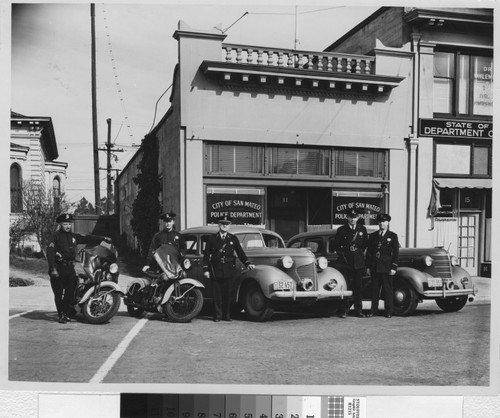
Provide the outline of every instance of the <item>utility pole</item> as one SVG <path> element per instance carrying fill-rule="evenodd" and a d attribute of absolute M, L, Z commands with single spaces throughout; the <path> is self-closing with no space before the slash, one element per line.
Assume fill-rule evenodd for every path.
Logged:
<path fill-rule="evenodd" d="M 104 169 L 102 169 L 107 171 L 107 188 L 106 211 L 106 215 L 109 215 L 111 211 L 111 204 L 112 180 L 111 171 L 119 171 L 118 169 L 112 169 L 111 160 L 112 152 L 119 152 L 123 152 L 123 149 L 115 149 L 112 151 L 112 149 L 114 146 L 111 142 L 111 118 L 106 119 L 108 127 L 106 148 L 99 148 L 98 150 L 107 152 L 107 167 Z"/>
<path fill-rule="evenodd" d="M 96 57 L 95 34 L 95 4 L 91 3 L 90 5 L 91 23 L 91 79 L 92 101 L 92 116 L 93 138 L 93 152 L 94 174 L 95 202 L 95 206 L 96 214 L 99 214 L 100 200 L 100 190 L 99 167 L 98 142 L 97 112 L 96 97 Z"/>

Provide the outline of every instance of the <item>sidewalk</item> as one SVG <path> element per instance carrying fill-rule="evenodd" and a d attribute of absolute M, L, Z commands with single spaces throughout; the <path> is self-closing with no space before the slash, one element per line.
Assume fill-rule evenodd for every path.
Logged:
<path fill-rule="evenodd" d="M 54 310 L 54 301 L 52 291 L 48 282 L 46 286 L 9 287 L 9 306 L 11 310 Z M 490 292 L 491 278 L 473 277 L 472 280 L 477 289 L 477 293 L 473 304 L 486 304 L 491 302 L 491 296 Z M 134 278 L 130 276 L 121 274 L 120 275 L 118 283 L 124 293 L 125 293 L 128 283 Z M 123 302 L 120 307 L 120 311 L 127 310 Z"/>

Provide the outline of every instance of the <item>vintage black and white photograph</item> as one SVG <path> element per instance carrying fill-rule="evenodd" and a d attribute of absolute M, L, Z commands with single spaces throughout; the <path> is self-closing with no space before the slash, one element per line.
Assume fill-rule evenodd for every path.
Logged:
<path fill-rule="evenodd" d="M 494 4 L 457 2 L 440 7 L 290 3 L 245 4 L 203 3 L 15 3 L 11 4 L 10 163 L 8 381 L 14 384 L 53 383 L 90 384 L 228 385 L 306 386 L 319 393 L 345 390 L 355 393 L 397 389 L 408 392 L 483 394 L 498 386 L 498 347 L 492 314 L 493 158 L 493 62 Z"/>

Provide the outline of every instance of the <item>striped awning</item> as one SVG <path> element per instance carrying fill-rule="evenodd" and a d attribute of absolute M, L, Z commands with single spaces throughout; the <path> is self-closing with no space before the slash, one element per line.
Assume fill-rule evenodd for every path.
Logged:
<path fill-rule="evenodd" d="M 435 185 L 440 188 L 478 188 L 482 189 L 487 188 L 492 188 L 492 179 L 476 178 L 435 178 L 434 181 Z"/>

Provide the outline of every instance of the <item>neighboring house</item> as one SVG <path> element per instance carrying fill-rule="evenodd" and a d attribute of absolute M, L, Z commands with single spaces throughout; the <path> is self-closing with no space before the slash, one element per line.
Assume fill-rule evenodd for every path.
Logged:
<path fill-rule="evenodd" d="M 325 50 L 338 53 L 367 53 L 375 48 L 375 38 L 390 47 L 400 47 L 409 43 L 414 54 L 413 101 L 411 132 L 408 142 L 410 161 L 407 224 L 407 246 L 442 245 L 458 256 L 461 265 L 473 275 L 478 274 L 479 267 L 483 273 L 488 274 L 491 258 L 493 99 L 493 9 L 453 8 L 425 8 L 383 7 L 331 45 Z"/>
<path fill-rule="evenodd" d="M 392 217 L 391 228 L 398 232 L 402 245 L 410 247 L 444 243 L 442 227 L 438 225 L 435 209 L 429 214 L 429 201 L 440 190 L 442 207 L 453 199 L 451 210 L 465 215 L 460 232 L 476 250 L 475 260 L 470 260 L 461 247 L 453 251 L 465 266 L 472 262 L 469 272 L 477 274 L 479 260 L 488 260 L 488 221 L 491 217 L 491 142 L 490 134 L 491 120 L 491 90 L 492 11 L 480 9 L 430 11 L 421 9 L 383 7 L 324 51 L 302 51 L 262 46 L 225 44 L 225 35 L 213 30 L 194 30 L 181 21 L 173 36 L 178 42 L 179 59 L 174 76 L 170 110 L 153 130 L 159 141 L 159 177 L 162 184 L 161 205 L 178 213 L 178 228 L 214 223 L 221 214 L 231 214 L 234 223 L 267 226 L 287 239 L 299 231 L 335 228 L 344 222 L 346 209 L 354 207 L 361 211 L 367 224 L 374 224 L 378 212 L 389 212 Z M 435 140 L 426 133 L 464 119 L 477 131 L 482 127 L 487 137 L 443 137 L 443 129 Z M 468 227 L 477 222 L 476 238 L 465 237 L 465 221 Z M 463 69 L 465 61 L 471 65 L 466 77 L 450 70 Z M 465 196 L 468 211 L 460 207 L 462 196 L 471 189 L 477 194 Z M 455 46 L 468 40 L 467 54 Z M 452 151 L 458 158 L 448 158 Z"/>
<path fill-rule="evenodd" d="M 121 236 L 126 242 L 127 247 L 134 250 L 138 250 L 139 246 L 138 241 L 134 233 L 131 225 L 133 204 L 138 192 L 138 188 L 133 179 L 138 175 L 138 169 L 137 167 L 142 157 L 142 150 L 140 147 L 128 163 L 118 175 L 115 184 L 115 196 L 118 196 L 115 209 L 119 216 L 119 232 Z"/>
<path fill-rule="evenodd" d="M 58 152 L 56 138 L 51 117 L 26 116 L 11 111 L 10 178 L 10 213 L 11 219 L 15 219 L 17 215 L 23 211 L 22 198 L 22 185 L 32 181 L 43 185 L 43 189 L 50 193 L 57 200 L 64 192 L 66 176 L 67 163 L 55 161 L 58 157 Z M 24 243 L 24 247 L 31 247 L 33 251 L 40 251 L 38 245 L 32 239 Z"/>

